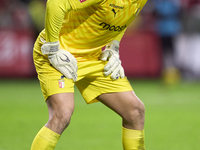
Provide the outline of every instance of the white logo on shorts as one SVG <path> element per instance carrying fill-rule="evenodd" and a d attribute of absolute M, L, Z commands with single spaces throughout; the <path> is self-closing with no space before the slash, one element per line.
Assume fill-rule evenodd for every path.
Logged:
<path fill-rule="evenodd" d="M 65 86 L 65 80 L 63 78 L 65 77 L 63 76 L 62 75 L 61 79 L 58 80 L 59 84 L 60 89 L 61 88 L 64 88 Z"/>

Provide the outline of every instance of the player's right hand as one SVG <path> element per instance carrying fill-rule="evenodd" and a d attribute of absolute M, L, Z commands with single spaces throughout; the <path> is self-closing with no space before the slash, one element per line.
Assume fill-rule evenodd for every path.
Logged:
<path fill-rule="evenodd" d="M 65 50 L 61 49 L 60 49 L 58 40 L 57 42 L 47 42 L 42 45 L 41 50 L 43 54 L 47 54 L 48 56 L 48 58 L 51 64 L 60 72 L 67 78 L 69 79 L 73 79 L 74 83 L 77 79 L 77 72 L 78 68 L 77 65 L 77 61 L 75 57 L 69 52 Z"/>

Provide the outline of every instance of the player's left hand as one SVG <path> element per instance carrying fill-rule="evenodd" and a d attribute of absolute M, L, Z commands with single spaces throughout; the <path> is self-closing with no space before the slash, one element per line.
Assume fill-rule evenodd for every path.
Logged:
<path fill-rule="evenodd" d="M 120 78 L 124 78 L 125 76 L 124 70 L 121 64 L 121 61 L 119 57 L 119 49 L 118 51 L 119 46 L 116 44 L 115 43 L 113 47 L 113 43 L 106 45 L 106 48 L 101 54 L 99 58 L 99 59 L 103 61 L 107 61 L 109 62 L 105 65 L 104 70 L 104 72 L 103 72 L 105 76 L 107 76 L 111 74 L 111 79 L 115 80 L 119 78 L 120 76 Z"/>

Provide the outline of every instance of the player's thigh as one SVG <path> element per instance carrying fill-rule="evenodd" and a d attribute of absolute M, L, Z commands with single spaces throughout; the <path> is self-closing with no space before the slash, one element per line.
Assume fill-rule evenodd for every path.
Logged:
<path fill-rule="evenodd" d="M 54 116 L 58 117 L 58 118 L 62 119 L 64 118 L 69 119 L 73 113 L 74 109 L 74 93 L 58 93 L 60 94 L 55 94 L 48 97 L 46 101 L 48 107 L 49 113 L 49 118 L 50 116 L 49 120 L 50 119 Z"/>
<path fill-rule="evenodd" d="M 137 97 L 133 91 L 128 91 L 126 92 L 108 93 L 103 94 L 99 96 L 98 97 L 97 99 L 105 105 L 117 113 L 122 117 L 124 118 L 132 116 L 135 111 L 139 111 L 143 112 L 144 110 L 144 105 L 142 101 Z"/>

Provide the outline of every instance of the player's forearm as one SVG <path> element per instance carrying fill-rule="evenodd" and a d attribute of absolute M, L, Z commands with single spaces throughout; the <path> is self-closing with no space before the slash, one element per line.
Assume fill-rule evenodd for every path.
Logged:
<path fill-rule="evenodd" d="M 72 9 L 70 4 L 68 0 L 49 0 L 47 1 L 46 10 L 45 27 L 46 37 L 46 41 L 49 42 L 54 42 L 59 40 L 59 35 L 63 20 L 65 16 L 66 15 L 64 14 Z"/>

